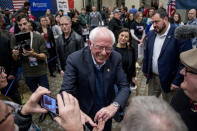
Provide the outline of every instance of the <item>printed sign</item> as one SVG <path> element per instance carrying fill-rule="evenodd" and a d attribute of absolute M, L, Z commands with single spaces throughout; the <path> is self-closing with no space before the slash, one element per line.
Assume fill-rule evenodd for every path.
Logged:
<path fill-rule="evenodd" d="M 50 9 L 50 1 L 48 0 L 29 0 L 29 1 L 31 4 L 31 11 L 46 11 L 46 9 Z"/>
<path fill-rule="evenodd" d="M 67 0 L 57 0 L 57 10 L 63 10 L 65 14 L 69 11 L 68 2 Z"/>

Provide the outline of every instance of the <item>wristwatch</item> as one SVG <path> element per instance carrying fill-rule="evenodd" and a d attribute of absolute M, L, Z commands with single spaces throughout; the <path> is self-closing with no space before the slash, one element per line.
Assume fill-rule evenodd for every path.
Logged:
<path fill-rule="evenodd" d="M 112 104 L 116 107 L 120 107 L 119 103 L 117 102 L 113 102 Z"/>

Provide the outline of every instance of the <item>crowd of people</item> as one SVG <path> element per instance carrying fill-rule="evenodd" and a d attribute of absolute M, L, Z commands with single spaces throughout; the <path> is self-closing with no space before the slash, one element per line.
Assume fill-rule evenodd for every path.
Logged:
<path fill-rule="evenodd" d="M 195 57 L 197 54 L 197 36 L 187 39 L 176 39 L 174 33 L 177 27 L 184 25 L 180 13 L 175 13 L 173 17 L 169 18 L 167 13 L 162 4 L 157 8 L 154 7 L 146 8 L 143 1 L 140 5 L 138 11 L 133 4 L 131 10 L 126 7 L 112 9 L 104 7 L 99 12 L 94 5 L 91 12 L 87 12 L 85 8 L 82 8 L 80 13 L 77 9 L 71 9 L 67 14 L 62 10 L 58 11 L 55 15 L 51 13 L 50 9 L 47 9 L 45 15 L 37 18 L 31 14 L 29 2 L 25 2 L 22 8 L 11 13 L 9 9 L 0 10 L 0 100 L 0 129 L 19 130 L 33 130 L 32 113 L 41 113 L 40 122 L 44 120 L 47 112 L 52 113 L 40 106 L 40 100 L 44 94 L 50 94 L 50 87 L 48 77 L 52 78 L 56 77 L 55 72 L 58 71 L 63 78 L 61 89 L 57 95 L 58 115 L 52 115 L 53 119 L 65 130 L 74 131 L 92 130 L 95 131 L 108 131 L 112 130 L 112 118 L 118 122 L 122 121 L 121 126 L 122 131 L 139 131 L 143 130 L 152 131 L 175 131 L 193 131 L 197 129 L 195 122 L 197 121 L 197 88 L 196 84 L 197 74 L 197 61 Z M 137 84 L 136 73 L 137 67 L 141 69 L 147 81 L 148 87 L 148 96 L 144 96 L 132 97 L 129 101 L 130 93 Z M 20 94 L 18 90 L 18 83 L 21 71 L 26 84 L 32 92 L 32 94 L 28 101 L 22 106 Z M 189 25 L 197 25 L 196 9 L 190 9 L 188 12 L 188 21 L 184 24 Z"/>

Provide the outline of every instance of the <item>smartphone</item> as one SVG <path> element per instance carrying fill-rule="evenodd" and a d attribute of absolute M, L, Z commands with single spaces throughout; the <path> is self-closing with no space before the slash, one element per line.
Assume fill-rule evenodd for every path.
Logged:
<path fill-rule="evenodd" d="M 49 111 L 54 114 L 57 115 L 59 114 L 58 109 L 57 100 L 54 98 L 48 95 L 43 95 L 41 99 L 41 106 Z"/>

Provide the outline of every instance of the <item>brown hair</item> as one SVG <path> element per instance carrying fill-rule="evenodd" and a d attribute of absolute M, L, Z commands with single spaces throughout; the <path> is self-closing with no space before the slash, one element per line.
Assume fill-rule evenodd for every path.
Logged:
<path fill-rule="evenodd" d="M 132 39 L 130 31 L 128 28 L 122 28 L 119 33 L 118 36 L 119 39 L 119 35 L 123 32 L 128 32 L 129 36 L 129 42 L 128 40 L 129 45 L 128 43 L 127 46 L 129 49 L 132 48 Z"/>

